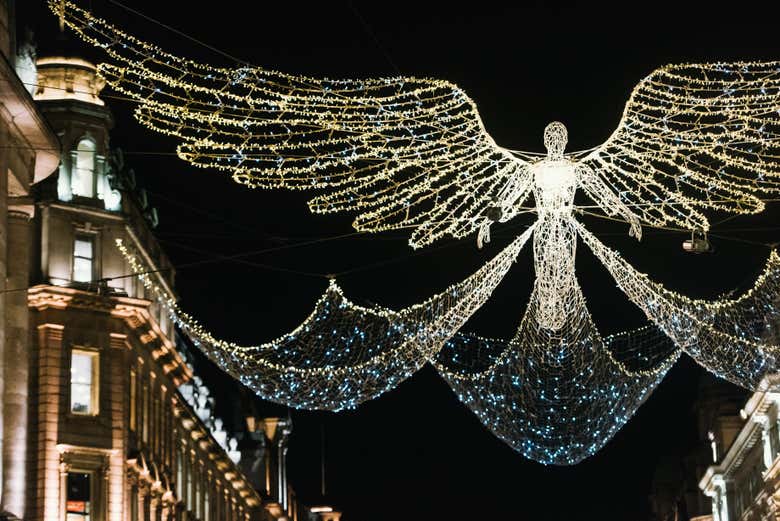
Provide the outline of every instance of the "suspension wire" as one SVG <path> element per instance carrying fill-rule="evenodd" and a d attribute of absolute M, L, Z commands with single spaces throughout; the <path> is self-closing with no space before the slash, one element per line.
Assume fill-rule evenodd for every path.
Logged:
<path fill-rule="evenodd" d="M 429 253 L 456 246 L 461 246 L 471 241 L 471 237 L 454 240 L 434 248 L 426 248 L 420 251 L 345 270 L 339 272 L 326 274 L 286 268 L 243 260 L 242 258 L 269 252 L 296 248 L 365 234 L 361 232 L 354 232 L 337 236 L 321 238 L 289 245 L 285 245 L 231 255 L 222 255 L 169 240 L 159 241 L 212 257 L 164 268 L 85 281 L 65 280 L 70 283 L 76 282 L 87 285 L 92 284 L 104 284 L 110 281 L 143 275 L 167 272 L 173 270 L 178 270 L 229 261 L 235 262 L 258 268 L 310 277 L 323 278 L 328 280 L 353 274 L 404 261 Z M 770 248 L 778 247 L 778 243 L 764 243 L 741 238 L 731 237 L 716 233 L 709 235 L 718 239 L 745 243 Z M 672 227 L 655 227 L 656 233 L 669 232 L 681 232 L 686 233 L 690 231 Z M 494 236 L 505 236 L 508 230 L 529 225 L 522 223 L 504 228 Z M 11 288 L 0 290 L 0 294 L 22 291 L 27 291 L 33 287 Z M 619 219 L 590 212 L 582 212 L 595 217 L 625 223 Z M 623 235 L 616 233 L 599 233 L 598 236 Z M 768 228 L 772 230 L 777 228 Z"/>
<path fill-rule="evenodd" d="M 765 247 L 772 249 L 776 248 L 777 243 L 764 243 L 757 241 L 753 241 L 746 239 L 731 237 L 717 233 L 707 232 L 707 235 L 724 240 L 738 242 L 748 243 Z M 627 224 L 629 222 L 620 218 L 604 215 L 598 213 L 585 211 L 581 211 L 583 214 L 603 219 Z M 685 233 L 689 233 L 692 231 L 686 229 L 668 226 L 648 225 L 643 226 L 664 231 Z M 605 234 L 594 234 L 597 235 L 607 235 Z"/>
<path fill-rule="evenodd" d="M 237 229 L 252 233 L 259 233 L 263 235 L 268 239 L 275 240 L 284 240 L 284 237 L 279 237 L 269 234 L 265 231 L 245 226 L 242 224 L 236 223 L 219 215 L 194 206 L 186 203 L 181 200 L 164 195 L 144 188 L 148 194 L 179 207 L 187 209 L 194 213 L 206 216 L 229 225 Z"/>
<path fill-rule="evenodd" d="M 72 279 L 57 279 L 59 280 L 63 280 L 68 283 L 76 283 L 86 285 L 99 284 L 103 284 L 109 281 L 118 280 L 143 275 L 167 272 L 175 268 L 173 266 L 168 268 L 163 268 L 136 273 L 131 273 L 117 276 L 100 278 L 87 281 L 76 281 Z M 30 287 L 16 288 L 12 288 L 0 290 L 0 294 L 12 293 L 13 292 L 27 291 L 36 287 L 34 286 L 28 286 Z M 62 286 L 54 285 L 60 287 L 68 287 L 66 286 Z M 180 267 L 187 267 L 184 265 Z"/>
<path fill-rule="evenodd" d="M 371 38 L 377 48 L 398 75 L 402 75 L 401 71 L 394 61 L 390 54 L 380 41 L 375 32 L 358 10 L 352 1 L 348 1 L 347 3 L 363 29 Z"/>
<path fill-rule="evenodd" d="M 253 66 L 250 62 L 236 57 L 179 30 L 126 5 L 116 0 L 109 0 L 109 2 L 129 12 L 141 17 L 193 42 L 206 48 L 230 60 L 245 66 Z"/>
<path fill-rule="evenodd" d="M 218 254 L 202 249 L 185 244 L 173 241 L 166 240 L 161 242 L 172 245 L 176 247 L 188 250 L 199 254 L 212 256 L 212 259 L 206 259 L 189 264 L 197 266 L 197 265 L 206 264 L 210 261 L 229 261 L 254 267 L 265 269 L 272 271 L 276 271 L 318 278 L 328 278 L 328 274 L 298 270 L 249 261 L 244 259 L 239 256 L 233 256 Z"/>
<path fill-rule="evenodd" d="M 351 233 L 330 237 L 325 237 L 291 244 L 272 247 L 241 253 L 221 256 L 223 261 L 234 260 L 266 253 L 297 248 L 332 241 L 338 240 L 363 234 L 365 232 L 351 232 Z M 202 261 L 189 263 L 187 267 L 198 266 L 202 264 L 206 264 L 212 261 Z M 179 242 L 162 239 L 159 238 L 160 242 L 174 244 L 172 245 L 183 246 Z"/>

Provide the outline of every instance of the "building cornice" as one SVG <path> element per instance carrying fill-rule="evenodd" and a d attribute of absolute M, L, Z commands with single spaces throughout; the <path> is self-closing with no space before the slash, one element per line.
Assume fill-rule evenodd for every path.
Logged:
<path fill-rule="evenodd" d="M 125 216 L 121 213 L 111 211 L 89 206 L 75 205 L 71 203 L 65 204 L 66 203 L 48 202 L 46 203 L 38 203 L 42 206 L 46 206 L 72 213 L 91 215 L 103 219 L 119 222 L 125 222 Z"/>
<path fill-rule="evenodd" d="M 175 343 L 164 333 L 149 310 L 152 303 L 148 300 L 122 296 L 105 295 L 73 288 L 50 285 L 38 285 L 28 290 L 28 307 L 41 311 L 52 308 L 59 310 L 82 309 L 109 314 L 124 321 L 130 329 L 136 331 L 142 344 L 148 348 L 154 360 L 160 363 L 165 374 L 171 378 L 177 386 L 189 380 L 193 377 L 191 370 L 186 364 L 175 347 Z"/>
<path fill-rule="evenodd" d="M 177 389 L 172 396 L 172 402 L 174 413 L 179 419 L 183 427 L 189 431 L 191 437 L 208 456 L 222 476 L 230 485 L 249 505 L 254 507 L 262 504 L 260 496 L 242 472 L 230 458 L 212 435 L 209 429 L 200 419 Z"/>
<path fill-rule="evenodd" d="M 717 484 L 717 480 L 729 479 L 731 473 L 740 466 L 756 443 L 761 439 L 767 423 L 776 419 L 768 415 L 774 405 L 780 403 L 780 375 L 773 374 L 764 377 L 758 386 L 758 390 L 753 393 L 739 414 L 746 422 L 720 462 L 709 467 L 699 483 L 700 489 L 711 495 Z"/>

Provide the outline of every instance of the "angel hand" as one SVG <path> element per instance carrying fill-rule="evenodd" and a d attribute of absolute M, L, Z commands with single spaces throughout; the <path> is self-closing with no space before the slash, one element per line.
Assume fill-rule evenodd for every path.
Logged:
<path fill-rule="evenodd" d="M 483 245 L 490 242 L 490 227 L 492 223 L 491 221 L 486 219 L 481 225 L 478 231 L 477 239 L 477 243 L 478 249 L 482 249 Z"/>
<path fill-rule="evenodd" d="M 632 217 L 629 221 L 630 225 L 629 235 L 636 238 L 638 242 L 641 241 L 642 235 L 642 229 L 641 225 L 639 221 L 636 217 Z"/>

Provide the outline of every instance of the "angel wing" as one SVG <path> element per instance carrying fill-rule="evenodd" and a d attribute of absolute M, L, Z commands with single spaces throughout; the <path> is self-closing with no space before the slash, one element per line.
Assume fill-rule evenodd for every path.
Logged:
<path fill-rule="evenodd" d="M 759 213 L 765 205 L 759 197 L 780 192 L 780 62 L 724 63 L 669 65 L 658 69 L 645 78 L 634 88 L 617 129 L 605 143 L 586 156 L 583 161 L 601 176 L 644 223 L 654 226 L 678 225 L 688 229 L 709 229 L 709 221 L 700 211 L 708 209 L 736 213 Z"/>
<path fill-rule="evenodd" d="M 205 66 L 164 52 L 125 33 L 67 1 L 49 0 L 49 5 L 79 36 L 106 51 L 115 63 L 101 64 L 99 70 L 109 85 L 140 103 L 135 115 L 146 126 L 179 139 L 178 156 L 194 165 L 228 171 L 238 181 L 253 187 L 329 190 L 309 202 L 310 210 L 320 213 L 347 211 L 358 212 L 354 225 L 358 230 L 372 232 L 396 228 L 411 228 L 411 246 L 422 247 L 445 235 L 459 238 L 476 231 L 487 205 L 513 176 L 526 174 L 526 163 L 497 145 L 484 128 L 474 102 L 457 85 L 439 80 L 399 77 L 358 81 L 305 78 L 254 67 L 232 69 Z"/>

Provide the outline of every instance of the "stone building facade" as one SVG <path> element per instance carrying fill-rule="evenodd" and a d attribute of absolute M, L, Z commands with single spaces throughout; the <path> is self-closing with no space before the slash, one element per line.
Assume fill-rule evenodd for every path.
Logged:
<path fill-rule="evenodd" d="M 286 479 L 287 442 L 292 428 L 289 419 L 248 416 L 243 431 L 231 437 L 220 419 L 214 416 L 214 398 L 194 371 L 172 322 L 127 267 L 114 242 L 120 239 L 144 259 L 159 283 L 173 291 L 175 271 L 151 232 L 158 216 L 138 190 L 120 155 L 109 148 L 109 133 L 114 121 L 100 94 L 102 86 L 94 65 L 77 56 L 63 55 L 37 58 L 27 49 L 23 66 L 14 71 L 12 2 L 0 0 L 0 185 L 0 377 L 2 449 L 0 519 L 84 521 L 235 521 L 337 519 L 340 514 L 328 508 L 312 510 L 299 504 Z"/>
<path fill-rule="evenodd" d="M 712 501 L 711 521 L 777 521 L 780 516 L 780 375 L 774 374 L 764 378 L 756 392 L 751 396 L 740 412 L 741 422 L 740 428 L 723 454 L 717 457 L 715 463 L 707 469 L 699 483 L 700 488 Z"/>
<path fill-rule="evenodd" d="M 31 254 L 29 247 L 29 232 L 35 207 L 31 194 L 32 186 L 51 175 L 59 162 L 59 143 L 54 132 L 34 103 L 29 84 L 23 83 L 16 71 L 17 63 L 23 65 L 29 63 L 29 56 L 16 53 L 25 49 L 16 49 L 12 4 L 2 1 L 0 5 L 0 441 L 0 512 L 18 513 L 24 511 L 26 498 L 27 472 L 26 457 L 28 446 L 28 388 L 25 383 L 28 377 L 28 346 L 29 330 L 27 296 L 24 290 L 28 285 Z"/>

